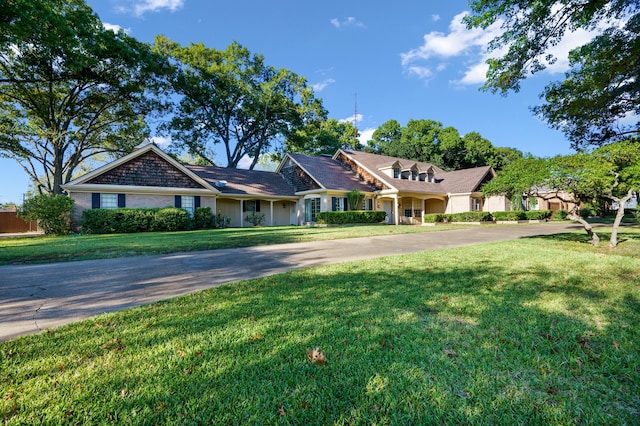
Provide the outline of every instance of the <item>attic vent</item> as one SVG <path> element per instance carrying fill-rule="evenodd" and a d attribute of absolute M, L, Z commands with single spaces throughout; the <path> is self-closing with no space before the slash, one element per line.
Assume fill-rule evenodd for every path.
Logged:
<path fill-rule="evenodd" d="M 215 187 L 221 188 L 225 186 L 226 186 L 227 182 L 228 181 L 222 180 L 215 182 Z"/>

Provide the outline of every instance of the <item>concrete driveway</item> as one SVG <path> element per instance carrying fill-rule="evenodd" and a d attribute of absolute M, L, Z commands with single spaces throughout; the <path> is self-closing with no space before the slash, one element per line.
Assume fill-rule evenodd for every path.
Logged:
<path fill-rule="evenodd" d="M 440 232 L 382 236 L 352 239 L 275 245 L 210 251 L 35 265 L 0 267 L 0 341 L 58 326 L 107 312 L 115 311 L 174 297 L 226 283 L 285 272 L 293 269 L 421 251 L 439 249 L 572 231 L 582 228 L 572 224 L 522 224 L 518 225 L 481 226 Z"/>

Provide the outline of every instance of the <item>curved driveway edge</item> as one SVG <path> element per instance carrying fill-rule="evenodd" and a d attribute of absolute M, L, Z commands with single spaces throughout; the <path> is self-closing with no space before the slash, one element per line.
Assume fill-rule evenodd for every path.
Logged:
<path fill-rule="evenodd" d="M 548 235 L 582 229 L 574 224 L 514 225 L 482 226 L 438 232 L 368 237 L 352 239 L 272 245 L 220 250 L 36 265 L 0 266 L 0 341 L 58 326 L 107 312 L 115 311 L 170 298 L 227 283 L 285 272 L 293 269 L 407 253 L 514 239 L 539 235 Z"/>

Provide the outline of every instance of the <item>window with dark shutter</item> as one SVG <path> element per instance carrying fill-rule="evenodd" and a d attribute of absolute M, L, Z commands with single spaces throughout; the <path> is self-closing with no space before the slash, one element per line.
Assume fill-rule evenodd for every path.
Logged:
<path fill-rule="evenodd" d="M 92 209 L 95 209 L 100 208 L 100 193 L 92 193 Z"/>
<path fill-rule="evenodd" d="M 124 194 L 118 194 L 117 197 L 117 204 L 118 208 L 122 208 L 126 207 L 126 195 Z"/>

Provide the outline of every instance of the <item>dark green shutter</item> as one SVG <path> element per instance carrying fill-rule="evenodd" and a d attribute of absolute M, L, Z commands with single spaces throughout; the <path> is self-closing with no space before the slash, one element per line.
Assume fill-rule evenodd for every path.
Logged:
<path fill-rule="evenodd" d="M 181 196 L 177 195 L 174 198 L 174 207 L 179 208 L 183 207 L 182 206 L 181 200 Z"/>
<path fill-rule="evenodd" d="M 92 193 L 92 209 L 95 209 L 100 208 L 100 193 Z"/>
<path fill-rule="evenodd" d="M 118 194 L 117 197 L 118 208 L 124 208 L 126 205 L 126 198 L 125 194 Z"/>
<path fill-rule="evenodd" d="M 194 199 L 194 207 L 197 208 L 201 207 L 201 197 L 199 196 L 195 196 Z"/>
<path fill-rule="evenodd" d="M 337 199 L 336 197 L 332 197 L 331 200 L 331 210 L 333 211 L 337 211 Z"/>
<path fill-rule="evenodd" d="M 256 200 L 256 212 L 260 212 L 260 200 Z"/>
<path fill-rule="evenodd" d="M 349 207 L 348 198 L 344 197 L 346 198 L 343 198 L 343 210 L 346 211 L 350 209 Z M 352 210 L 358 210 L 358 208 L 357 206 L 353 206 Z"/>

